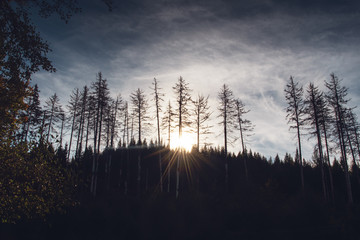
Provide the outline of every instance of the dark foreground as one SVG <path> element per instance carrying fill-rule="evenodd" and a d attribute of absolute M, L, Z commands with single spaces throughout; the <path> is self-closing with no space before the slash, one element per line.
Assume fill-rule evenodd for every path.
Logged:
<path fill-rule="evenodd" d="M 330 206 L 316 199 L 308 199 L 300 196 L 291 198 L 287 197 L 274 199 L 269 195 L 263 193 L 261 198 L 252 198 L 250 193 L 245 196 L 236 195 L 208 196 L 187 193 L 180 196 L 179 200 L 175 200 L 174 196 L 160 195 L 147 196 L 143 198 L 118 196 L 114 194 L 90 200 L 86 200 L 73 209 L 69 209 L 67 213 L 50 216 L 46 222 L 33 220 L 16 224 L 1 224 L 0 239 L 107 239 L 230 239 L 359 239 L 360 233 L 360 209 L 357 205 L 339 208 Z"/>

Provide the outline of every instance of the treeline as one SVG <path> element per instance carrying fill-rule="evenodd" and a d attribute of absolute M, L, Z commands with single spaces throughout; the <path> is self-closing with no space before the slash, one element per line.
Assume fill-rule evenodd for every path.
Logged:
<path fill-rule="evenodd" d="M 304 161 L 302 157 L 301 139 L 303 134 L 305 133 L 316 139 L 316 144 L 314 147 L 314 160 L 320 168 L 320 172 L 323 197 L 325 201 L 335 201 L 334 196 L 334 182 L 331 169 L 330 153 L 340 157 L 340 162 L 345 174 L 345 185 L 348 203 L 353 204 L 352 183 L 351 185 L 349 163 L 357 167 L 359 166 L 360 151 L 359 138 L 359 124 L 356 116 L 354 112 L 355 107 L 348 106 L 349 100 L 347 97 L 348 89 L 340 84 L 342 83 L 335 74 L 330 74 L 330 80 L 324 82 L 328 92 L 322 92 L 313 83 L 309 83 L 305 94 L 302 86 L 291 77 L 290 78 L 285 88 L 285 96 L 288 104 L 287 111 L 287 118 L 291 129 L 295 129 L 298 142 L 297 152 L 300 169 L 301 186 L 304 192 L 305 186 L 305 181 L 302 167 Z"/>
<path fill-rule="evenodd" d="M 82 90 L 75 88 L 70 95 L 70 99 L 65 107 L 60 104 L 60 100 L 56 93 L 49 97 L 42 108 L 39 99 L 39 90 L 36 84 L 31 91 L 31 95 L 24 100 L 29 107 L 20 113 L 20 117 L 24 120 L 20 128 L 14 134 L 17 142 L 37 142 L 42 139 L 59 146 L 65 146 L 68 150 L 68 160 L 79 157 L 84 150 L 90 146 L 98 153 L 105 148 L 114 148 L 118 146 L 129 146 L 131 141 L 139 145 L 148 137 L 156 144 L 161 145 L 171 146 L 171 138 L 177 130 L 180 138 L 183 132 L 196 132 L 196 146 L 199 151 L 201 146 L 210 146 L 211 142 L 206 142 L 207 136 L 212 133 L 212 127 L 209 123 L 213 111 L 208 104 L 208 96 L 199 95 L 194 98 L 186 81 L 181 76 L 173 88 L 175 95 L 175 99 L 164 106 L 164 95 L 156 78 L 153 79 L 151 97 L 146 95 L 143 89 L 139 88 L 131 93 L 127 102 L 119 93 L 115 100 L 111 97 L 107 81 L 99 71 L 96 80 L 90 87 L 84 86 Z M 253 131 L 253 124 L 244 116 L 249 112 L 242 101 L 234 97 L 232 92 L 227 85 L 223 85 L 218 94 L 219 104 L 217 108 L 218 117 L 221 121 L 220 125 L 224 131 L 224 146 L 227 153 L 228 142 L 240 139 L 242 152 L 245 148 L 246 137 Z M 64 139 L 69 139 L 65 144 Z M 236 129 L 239 133 L 233 133 Z"/>
<path fill-rule="evenodd" d="M 285 98 L 288 104 L 287 110 L 290 129 L 295 129 L 298 141 L 298 146 L 294 159 L 287 153 L 284 159 L 285 167 L 276 168 L 283 165 L 277 155 L 274 161 L 251 153 L 246 146 L 246 138 L 252 134 L 254 128 L 250 120 L 244 118 L 249 111 L 240 99 L 236 99 L 228 86 L 224 85 L 219 89 L 217 112 L 225 142 L 222 148 L 214 148 L 201 139 L 212 132 L 212 126 L 208 123 L 213 113 L 208 104 L 208 96 L 199 95 L 194 101 L 187 82 L 180 76 L 173 89 L 176 97 L 173 102 L 169 101 L 164 111 L 163 104 L 165 94 L 161 92 L 158 81 L 154 78 L 152 85 L 152 98 L 148 99 L 143 90 L 139 88 L 132 93 L 128 102 L 118 95 L 115 100 L 111 98 L 106 79 L 98 72 L 96 80 L 90 87 L 84 86 L 83 90 L 73 89 L 65 112 L 56 93 L 47 100 L 43 108 L 39 102 L 39 88 L 35 85 L 28 97 L 24 99 L 28 106 L 25 110 L 19 111 L 17 127 L 2 135 L 3 158 L 2 187 L 6 189 L 4 196 L 11 196 L 14 187 L 24 185 L 24 179 L 11 176 L 12 182 L 4 181 L 12 173 L 18 171 L 24 174 L 29 170 L 4 169 L 16 160 L 6 153 L 11 151 L 24 153 L 24 159 L 31 163 L 27 155 L 39 149 L 50 149 L 50 155 L 45 153 L 56 170 L 60 165 L 64 171 L 64 183 L 74 186 L 67 194 L 90 194 L 94 196 L 111 191 L 138 196 L 151 192 L 166 193 L 174 193 L 176 199 L 185 189 L 200 192 L 222 191 L 226 193 L 236 192 L 243 186 L 258 184 L 259 189 L 274 184 L 274 180 L 285 173 L 289 178 L 276 181 L 275 185 L 290 184 L 291 188 L 283 189 L 286 193 L 296 192 L 300 186 L 303 196 L 320 183 L 323 200 L 334 205 L 338 199 L 344 200 L 339 194 L 345 189 L 348 203 L 352 204 L 354 200 L 353 195 L 359 180 L 358 168 L 360 152 L 358 138 L 358 122 L 352 108 L 347 106 L 347 89 L 341 86 L 337 77 L 332 74 L 329 82 L 324 83 L 329 92 L 323 93 L 311 83 L 304 94 L 303 88 L 291 77 L 285 88 Z M 191 153 L 186 153 L 179 145 L 177 150 L 170 149 L 172 133 L 176 130 L 180 139 L 184 132 L 195 131 L 197 136 L 197 142 Z M 306 134 L 315 137 L 317 141 L 312 160 L 305 162 L 302 156 L 301 139 Z M 233 142 L 240 139 L 241 146 L 238 156 L 228 152 L 228 142 Z M 151 121 L 155 122 L 156 136 L 148 142 L 143 136 L 149 131 Z M 344 176 L 343 181 L 334 175 L 340 166 Z M 37 183 L 33 183 L 29 189 L 38 195 Z M 318 182 L 315 183 L 311 173 L 319 171 Z M 153 102 L 154 110 L 150 115 L 149 100 Z M 296 168 L 300 169 L 297 174 L 287 175 Z M 167 134 L 167 142 L 162 139 L 164 130 Z M 307 174 L 303 173 L 305 168 L 309 169 Z M 291 180 L 294 176 L 298 176 L 298 180 Z M 277 169 L 285 169 L 283 174 Z M 339 161 L 333 156 L 340 156 Z M 330 161 L 332 153 L 334 161 Z"/>

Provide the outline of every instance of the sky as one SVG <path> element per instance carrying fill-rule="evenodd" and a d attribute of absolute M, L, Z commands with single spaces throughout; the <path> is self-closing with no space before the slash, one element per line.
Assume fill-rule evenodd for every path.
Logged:
<path fill-rule="evenodd" d="M 241 99 L 250 111 L 246 116 L 255 126 L 253 135 L 247 139 L 246 147 L 267 157 L 278 155 L 282 158 L 287 152 L 294 156 L 297 144 L 295 132 L 290 131 L 286 120 L 284 88 L 291 75 L 305 88 L 311 81 L 324 91 L 324 80 L 329 80 L 331 73 L 335 73 L 349 89 L 350 106 L 355 106 L 359 104 L 360 83 L 358 79 L 360 75 L 360 1 L 304 0 L 194 0 L 131 0 L 113 1 L 112 12 L 101 0 L 79 1 L 82 12 L 74 15 L 67 25 L 54 16 L 44 20 L 35 15 L 33 19 L 40 33 L 49 43 L 53 51 L 48 55 L 57 69 L 57 73 L 49 73 L 42 71 L 34 75 L 33 82 L 38 84 L 41 92 L 42 102 L 56 92 L 65 106 L 73 89 L 89 85 L 96 80 L 96 75 L 100 70 L 107 80 L 113 98 L 120 94 L 128 101 L 130 94 L 138 88 L 143 89 L 147 95 L 150 107 L 154 105 L 151 99 L 151 83 L 155 76 L 165 95 L 165 104 L 170 99 L 175 106 L 175 98 L 172 88 L 181 75 L 188 83 L 194 98 L 199 94 L 208 95 L 212 113 L 210 122 L 214 127 L 207 141 L 217 146 L 223 146 L 223 138 L 218 116 L 218 92 L 223 84 L 227 84 L 233 92 L 235 97 Z M 304 157 L 309 161 L 313 151 L 314 142 L 304 131 L 303 148 Z M 229 149 L 237 153 L 241 148 L 240 142 L 236 141 Z M 147 139 L 155 138 L 155 126 L 148 132 Z M 354 111 L 360 116 L 359 110 Z"/>

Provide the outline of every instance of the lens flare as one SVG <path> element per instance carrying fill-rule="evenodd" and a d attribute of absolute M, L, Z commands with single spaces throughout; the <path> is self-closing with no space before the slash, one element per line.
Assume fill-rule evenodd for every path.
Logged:
<path fill-rule="evenodd" d="M 178 135 L 173 136 L 173 137 L 171 140 L 170 148 L 174 150 L 178 149 L 182 149 L 188 152 L 190 152 L 193 146 L 194 144 L 195 146 L 195 136 L 194 136 L 191 134 L 183 131 L 181 139 Z"/>

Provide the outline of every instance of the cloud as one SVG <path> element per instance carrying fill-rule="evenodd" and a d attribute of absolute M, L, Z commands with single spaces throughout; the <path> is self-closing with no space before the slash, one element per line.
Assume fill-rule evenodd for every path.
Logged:
<path fill-rule="evenodd" d="M 358 82 L 360 57 L 359 40 L 357 3 L 350 1 L 341 4 L 337 1 L 291 1 L 270 0 L 264 1 L 222 1 L 218 0 L 202 1 L 139 1 L 116 2 L 113 12 L 107 12 L 106 7 L 96 10 L 97 4 L 84 9 L 83 13 L 73 18 L 69 25 L 61 25 L 58 34 L 48 28 L 40 28 L 50 39 L 53 50 L 52 57 L 59 72 L 51 75 L 44 73 L 35 74 L 34 82 L 39 84 L 42 96 L 46 98 L 56 91 L 61 99 L 67 100 L 72 89 L 93 82 L 98 71 L 102 71 L 109 84 L 113 98 L 119 93 L 128 101 L 130 93 L 140 87 L 149 95 L 152 78 L 157 77 L 166 95 L 166 103 L 168 99 L 174 100 L 172 88 L 180 75 L 189 82 L 194 97 L 198 93 L 211 96 L 209 100 L 213 113 L 211 123 L 217 127 L 217 94 L 222 84 L 228 84 L 233 91 L 235 96 L 241 98 L 251 111 L 247 117 L 256 125 L 254 135 L 249 140 L 249 145 L 255 150 L 267 156 L 282 155 L 286 152 L 295 153 L 296 141 L 293 134 L 289 133 L 284 110 L 286 105 L 283 90 L 290 75 L 304 85 L 311 81 L 318 85 L 324 90 L 323 81 L 329 78 L 329 73 L 334 72 L 344 79 L 343 85 L 350 87 L 349 96 L 353 99 L 352 105 L 359 103 L 360 89 Z M 306 159 L 312 155 L 312 141 L 304 141 Z M 214 146 L 222 145 L 222 138 L 213 136 Z M 214 127 L 217 136 L 221 129 Z M 233 151 L 241 149 L 234 144 Z"/>

